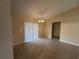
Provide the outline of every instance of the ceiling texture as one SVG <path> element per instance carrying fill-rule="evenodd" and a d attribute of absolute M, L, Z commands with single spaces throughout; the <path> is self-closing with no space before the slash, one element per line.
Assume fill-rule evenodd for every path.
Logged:
<path fill-rule="evenodd" d="M 44 19 L 48 18 L 53 17 L 62 13 L 76 7 L 79 5 L 79 0 L 12 0 L 11 3 L 11 7 L 12 15 L 15 16 L 26 16 L 33 17 L 37 19 Z"/>

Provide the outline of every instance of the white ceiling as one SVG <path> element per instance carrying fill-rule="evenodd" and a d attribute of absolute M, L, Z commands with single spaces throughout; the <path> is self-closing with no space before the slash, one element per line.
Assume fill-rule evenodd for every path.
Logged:
<path fill-rule="evenodd" d="M 12 0 L 12 13 L 13 15 L 24 16 L 29 16 L 39 19 L 45 19 L 51 17 L 53 17 L 59 14 L 69 10 L 76 7 L 77 5 L 78 7 L 79 1 L 79 0 Z"/>

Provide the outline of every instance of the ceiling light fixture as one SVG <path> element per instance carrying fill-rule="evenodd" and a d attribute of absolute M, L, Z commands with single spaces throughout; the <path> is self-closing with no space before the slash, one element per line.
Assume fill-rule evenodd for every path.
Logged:
<path fill-rule="evenodd" d="M 44 20 L 38 20 L 39 23 L 44 23 L 46 21 Z"/>

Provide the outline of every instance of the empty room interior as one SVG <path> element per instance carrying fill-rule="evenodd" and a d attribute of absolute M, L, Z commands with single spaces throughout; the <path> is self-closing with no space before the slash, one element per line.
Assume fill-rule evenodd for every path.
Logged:
<path fill-rule="evenodd" d="M 79 59 L 79 0 L 2 0 L 0 3 L 1 10 L 0 11 L 0 43 L 0 59 Z"/>

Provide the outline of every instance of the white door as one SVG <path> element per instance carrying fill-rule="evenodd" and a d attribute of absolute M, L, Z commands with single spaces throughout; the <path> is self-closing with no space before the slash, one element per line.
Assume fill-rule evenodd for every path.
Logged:
<path fill-rule="evenodd" d="M 24 28 L 25 38 L 25 42 L 34 41 L 38 39 L 38 24 L 37 23 L 25 22 L 24 24 Z"/>
<path fill-rule="evenodd" d="M 33 40 L 37 40 L 38 38 L 38 24 L 36 23 L 32 23 L 32 34 Z"/>

